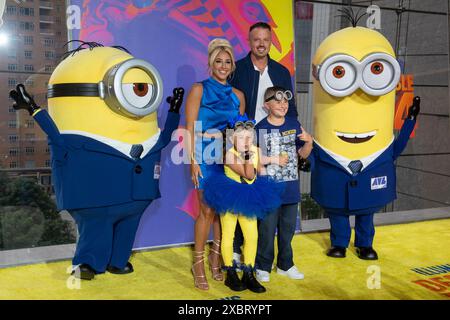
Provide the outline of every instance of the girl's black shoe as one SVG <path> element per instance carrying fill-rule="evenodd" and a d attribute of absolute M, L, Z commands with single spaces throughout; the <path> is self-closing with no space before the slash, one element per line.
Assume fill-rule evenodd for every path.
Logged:
<path fill-rule="evenodd" d="M 246 288 L 253 292 L 258 293 L 262 293 L 266 291 L 265 287 L 260 284 L 257 280 L 254 275 L 253 270 L 244 270 L 242 280 L 242 282 Z"/>
<path fill-rule="evenodd" d="M 227 271 L 226 276 L 225 285 L 229 287 L 231 290 L 236 291 L 242 291 L 246 289 L 245 285 L 242 283 L 237 274 L 234 268 L 229 268 Z"/>

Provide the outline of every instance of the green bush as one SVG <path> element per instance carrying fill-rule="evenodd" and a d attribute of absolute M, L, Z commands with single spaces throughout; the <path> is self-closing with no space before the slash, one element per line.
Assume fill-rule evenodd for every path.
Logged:
<path fill-rule="evenodd" d="M 321 219 L 326 217 L 325 210 L 324 212 L 323 208 L 314 201 L 309 194 L 305 193 L 302 194 L 301 207 L 301 216 L 302 220 Z"/>
<path fill-rule="evenodd" d="M 34 179 L 28 178 L 8 178 L 4 172 L 0 172 L 0 250 L 5 250 L 62 244 L 73 243 L 76 241 L 70 223 L 62 219 L 57 210 L 55 203 L 49 196 L 37 183 Z"/>

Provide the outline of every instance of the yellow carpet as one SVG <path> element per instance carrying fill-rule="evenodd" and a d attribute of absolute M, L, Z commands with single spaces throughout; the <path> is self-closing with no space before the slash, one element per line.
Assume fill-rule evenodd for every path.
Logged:
<path fill-rule="evenodd" d="M 234 296 L 244 300 L 265 299 L 437 299 L 450 300 L 450 272 L 433 275 L 422 275 L 410 270 L 414 268 L 423 268 L 440 265 L 450 265 L 450 219 L 408 224 L 376 227 L 375 247 L 381 258 L 377 261 L 364 261 L 357 258 L 353 247 L 349 248 L 346 259 L 335 259 L 327 257 L 324 253 L 329 244 L 328 233 L 314 233 L 295 235 L 293 242 L 295 263 L 305 275 L 305 279 L 298 281 L 291 280 L 272 272 L 270 283 L 266 284 L 267 292 L 262 294 L 256 294 L 249 291 L 233 292 L 221 283 L 212 280 L 208 271 L 209 291 L 201 291 L 193 288 L 193 279 L 190 272 L 191 260 L 191 247 L 184 247 L 137 253 L 131 258 L 136 271 L 132 274 L 120 276 L 107 273 L 96 277 L 94 281 L 82 281 L 79 289 L 76 282 L 71 281 L 66 271 L 70 265 L 70 261 L 42 264 L 0 269 L 0 299 L 187 299 L 219 299 Z M 375 285 L 373 270 L 379 270 L 380 277 L 380 289 L 368 289 Z"/>

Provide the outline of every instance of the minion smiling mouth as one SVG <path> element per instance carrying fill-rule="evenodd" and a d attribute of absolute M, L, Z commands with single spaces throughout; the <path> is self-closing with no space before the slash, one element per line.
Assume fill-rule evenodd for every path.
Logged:
<path fill-rule="evenodd" d="M 335 132 L 336 136 L 337 136 L 342 140 L 349 143 L 362 143 L 370 140 L 376 134 L 376 130 L 373 130 L 373 131 L 361 133 L 347 133 L 336 131 Z"/>

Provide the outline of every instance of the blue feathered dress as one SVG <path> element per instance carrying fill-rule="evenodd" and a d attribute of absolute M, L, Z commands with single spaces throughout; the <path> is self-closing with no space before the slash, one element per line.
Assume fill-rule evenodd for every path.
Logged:
<path fill-rule="evenodd" d="M 281 195 L 284 190 L 283 184 L 274 182 L 267 176 L 258 176 L 252 183 L 238 182 L 226 176 L 224 173 L 209 176 L 205 181 L 203 195 L 205 203 L 215 210 L 217 214 L 231 213 L 245 216 L 251 218 L 263 219 L 265 216 L 281 206 Z"/>

